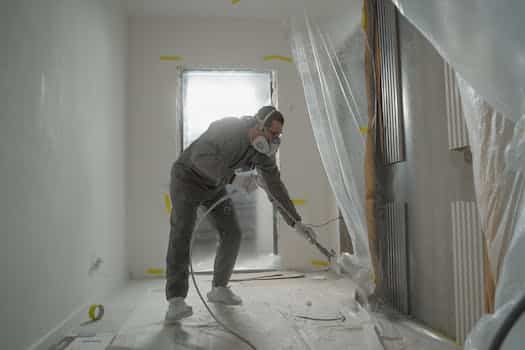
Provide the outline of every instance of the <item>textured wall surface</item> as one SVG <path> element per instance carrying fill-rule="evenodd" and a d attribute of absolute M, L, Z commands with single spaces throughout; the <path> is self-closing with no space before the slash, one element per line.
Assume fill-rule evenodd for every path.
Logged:
<path fill-rule="evenodd" d="M 2 2 L 0 32 L 0 255 L 2 259 L 0 349 L 22 349 L 34 344 L 83 305 L 121 285 L 125 280 L 125 212 L 124 177 L 126 18 L 119 2 L 103 0 L 83 1 L 11 0 Z M 98 256 L 103 260 L 99 270 L 89 275 L 88 270 Z"/>

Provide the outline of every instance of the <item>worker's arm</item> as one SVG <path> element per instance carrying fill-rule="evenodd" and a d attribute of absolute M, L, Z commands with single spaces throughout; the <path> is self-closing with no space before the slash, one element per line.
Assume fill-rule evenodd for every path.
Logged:
<path fill-rule="evenodd" d="M 301 222 L 301 217 L 298 213 L 292 201 L 286 188 L 281 179 L 280 172 L 276 164 L 274 157 L 269 157 L 265 155 L 259 154 L 256 160 L 256 167 L 264 182 L 265 189 L 270 193 L 269 198 L 271 202 L 277 201 L 276 206 L 288 225 L 294 227 L 296 222 Z M 281 208 L 282 205 L 285 208 Z"/>

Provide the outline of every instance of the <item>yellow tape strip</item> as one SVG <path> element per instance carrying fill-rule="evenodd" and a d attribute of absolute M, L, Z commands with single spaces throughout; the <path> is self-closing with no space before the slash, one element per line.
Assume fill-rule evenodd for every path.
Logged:
<path fill-rule="evenodd" d="M 365 31 L 367 30 L 368 20 L 366 13 L 365 6 L 366 6 L 364 2 L 363 3 L 361 18 L 361 26 L 363 31 Z"/>
<path fill-rule="evenodd" d="M 318 267 L 327 267 L 331 264 L 327 261 L 321 260 L 315 260 L 315 259 L 311 261 L 311 263 L 312 265 Z"/>
<path fill-rule="evenodd" d="M 304 199 L 292 199 L 293 204 L 297 206 L 304 205 L 306 204 L 306 200 Z"/>
<path fill-rule="evenodd" d="M 368 133 L 369 132 L 369 128 L 367 127 L 360 127 L 359 129 L 361 134 L 365 134 L 364 135 Z"/>
<path fill-rule="evenodd" d="M 163 275 L 165 274 L 164 269 L 160 268 L 150 268 L 146 270 L 146 273 L 152 275 Z"/>
<path fill-rule="evenodd" d="M 278 55 L 267 55 L 269 56 L 264 56 L 264 60 L 266 61 L 277 60 L 283 61 L 291 63 L 293 62 L 293 59 L 291 57 Z"/>
<path fill-rule="evenodd" d="M 167 214 L 171 214 L 172 208 L 172 204 L 171 199 L 169 193 L 164 193 L 165 211 L 166 209 Z"/>
<path fill-rule="evenodd" d="M 163 55 L 165 56 L 160 56 L 160 60 L 163 61 L 180 61 L 184 59 L 180 56 L 174 55 Z"/>
<path fill-rule="evenodd" d="M 89 318 L 93 321 L 97 321 L 101 319 L 104 315 L 104 306 L 100 304 L 94 304 L 90 306 L 88 312 Z"/>
<path fill-rule="evenodd" d="M 240 1 L 241 0 L 231 0 L 231 3 L 234 5 L 238 4 Z"/>

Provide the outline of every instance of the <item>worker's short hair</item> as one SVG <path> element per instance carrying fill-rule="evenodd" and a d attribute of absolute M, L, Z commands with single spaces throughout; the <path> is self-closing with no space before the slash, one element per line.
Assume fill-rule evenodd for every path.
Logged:
<path fill-rule="evenodd" d="M 284 124 L 284 118 L 281 112 L 276 109 L 275 107 L 271 106 L 265 106 L 261 108 L 260 108 L 258 112 L 256 113 L 255 117 L 259 123 L 264 125 L 264 127 L 268 127 L 271 126 L 272 121 L 275 120 L 279 121 L 283 126 Z"/>

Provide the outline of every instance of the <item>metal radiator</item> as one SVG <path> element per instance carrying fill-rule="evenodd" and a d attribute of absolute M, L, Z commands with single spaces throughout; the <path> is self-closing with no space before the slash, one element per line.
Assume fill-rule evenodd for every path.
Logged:
<path fill-rule="evenodd" d="M 450 150 L 455 150 L 462 149 L 469 146 L 468 134 L 466 125 L 463 114 L 460 93 L 457 84 L 455 72 L 450 65 L 445 62 L 444 67 L 445 82 L 446 102 L 446 108 L 448 131 L 448 142 Z"/>
<path fill-rule="evenodd" d="M 400 81 L 399 47 L 398 38 L 397 10 L 394 4 L 389 0 L 378 0 L 377 4 L 379 47 L 381 66 L 381 94 L 382 110 L 381 127 L 382 131 L 381 140 L 381 145 L 384 164 L 387 165 L 403 161 L 405 160 L 405 153 L 404 136 L 402 116 L 402 105 Z"/>
<path fill-rule="evenodd" d="M 384 236 L 380 241 L 380 245 L 385 285 L 386 289 L 385 292 L 386 296 L 395 308 L 408 315 L 408 263 L 407 240 L 407 206 L 405 203 L 391 202 L 386 204 L 384 213 L 385 225 Z"/>
<path fill-rule="evenodd" d="M 470 330 L 481 317 L 483 313 L 484 292 L 483 249 L 483 236 L 480 228 L 478 212 L 475 201 L 458 201 L 451 203 L 452 228 L 453 236 L 454 293 L 455 299 L 456 338 L 458 342 L 463 343 Z"/>

